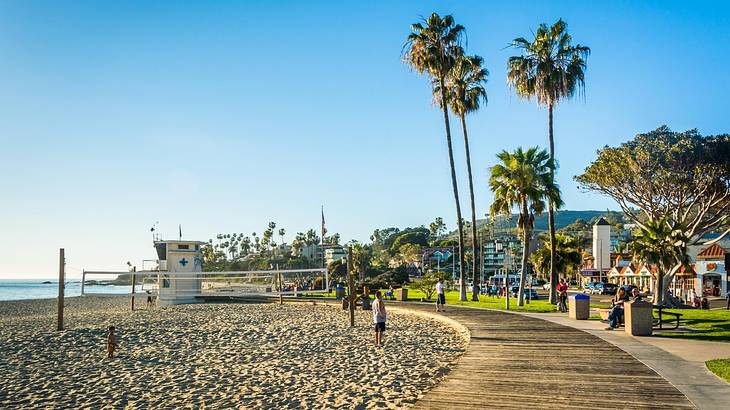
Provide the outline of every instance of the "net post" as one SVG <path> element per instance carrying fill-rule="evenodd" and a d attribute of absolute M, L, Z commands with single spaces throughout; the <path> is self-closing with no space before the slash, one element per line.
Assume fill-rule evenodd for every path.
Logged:
<path fill-rule="evenodd" d="M 278 264 L 276 264 L 278 280 L 279 282 L 279 304 L 283 306 L 283 278 L 281 272 L 278 268 Z"/>
<path fill-rule="evenodd" d="M 354 313 L 356 300 L 355 293 L 355 288 L 353 278 L 352 265 L 352 247 L 348 245 L 347 266 L 348 281 L 349 295 L 348 294 L 349 302 L 350 323 L 351 327 L 354 327 Z"/>
<path fill-rule="evenodd" d="M 64 284 L 65 276 L 65 252 L 64 248 L 60 248 L 59 257 L 59 272 L 58 295 L 58 299 L 57 330 L 63 330 L 64 298 L 65 282 Z"/>
<path fill-rule="evenodd" d="M 81 296 L 84 296 L 85 286 L 85 278 L 86 272 L 84 269 L 82 272 L 81 290 Z"/>
<path fill-rule="evenodd" d="M 135 298 L 136 278 L 136 265 L 132 270 L 132 282 L 131 303 L 131 310 L 134 311 Z"/>

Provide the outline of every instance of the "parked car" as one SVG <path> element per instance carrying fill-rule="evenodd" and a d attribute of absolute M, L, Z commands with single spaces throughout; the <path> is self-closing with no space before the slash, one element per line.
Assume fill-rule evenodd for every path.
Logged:
<path fill-rule="evenodd" d="M 613 287 L 614 285 L 601 282 L 597 282 L 595 283 L 594 284 L 594 293 L 597 294 L 602 294 L 600 295 L 609 294 L 613 290 L 615 294 L 615 290 Z"/>
<path fill-rule="evenodd" d="M 595 291 L 595 285 L 593 282 L 589 282 L 583 286 L 583 293 L 593 294 Z"/>
<path fill-rule="evenodd" d="M 609 295 L 614 295 L 617 293 L 618 287 L 616 284 L 610 283 L 604 283 L 602 287 L 602 293 L 600 294 Z"/>
<path fill-rule="evenodd" d="M 550 290 L 551 287 L 549 282 L 543 285 L 543 290 Z"/>

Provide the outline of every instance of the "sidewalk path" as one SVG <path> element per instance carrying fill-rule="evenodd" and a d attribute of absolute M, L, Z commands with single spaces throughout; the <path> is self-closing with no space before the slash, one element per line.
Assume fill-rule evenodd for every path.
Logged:
<path fill-rule="evenodd" d="M 461 360 L 447 377 L 416 403 L 415 407 L 422 409 L 528 408 L 550 409 L 565 408 L 646 408 L 694 408 L 684 394 L 650 368 L 614 345 L 592 334 L 538 317 L 469 307 L 448 306 L 444 315 L 466 326 L 471 333 L 470 345 Z M 416 303 L 394 303 L 396 307 L 434 313 L 433 306 Z"/>
<path fill-rule="evenodd" d="M 727 409 L 730 395 L 730 385 L 713 374 L 705 367 L 705 361 L 718 358 L 730 358 L 730 343 L 656 337 L 636 337 L 628 335 L 624 330 L 606 331 L 606 324 L 595 320 L 586 320 L 578 321 L 569 319 L 566 314 L 554 313 L 517 313 L 523 316 L 541 319 L 580 330 L 605 340 L 631 355 L 655 371 L 683 393 L 700 409 Z"/>

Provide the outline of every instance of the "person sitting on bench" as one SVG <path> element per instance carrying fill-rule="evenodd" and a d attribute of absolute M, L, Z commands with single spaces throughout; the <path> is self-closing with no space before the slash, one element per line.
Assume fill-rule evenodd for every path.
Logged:
<path fill-rule="evenodd" d="M 624 315 L 624 303 L 630 300 L 641 300 L 641 297 L 638 288 L 632 288 L 631 298 L 629 298 L 624 289 L 620 288 L 616 296 L 616 300 L 612 309 L 608 317 L 609 327 L 606 328 L 606 330 L 613 330 L 619 327 Z"/>

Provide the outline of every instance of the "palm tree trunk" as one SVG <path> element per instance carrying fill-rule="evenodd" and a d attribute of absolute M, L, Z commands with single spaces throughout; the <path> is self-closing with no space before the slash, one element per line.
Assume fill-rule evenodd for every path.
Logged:
<path fill-rule="evenodd" d="M 558 276 L 555 270 L 555 241 L 554 206 L 551 195 L 548 201 L 548 217 L 550 244 L 550 295 L 549 300 L 551 304 L 557 304 L 557 299 L 556 288 L 558 281 Z M 548 105 L 549 117 L 548 132 L 549 142 L 550 164 L 550 173 L 552 184 L 554 184 L 555 178 L 555 162 L 554 151 L 553 128 L 553 105 L 550 101 Z"/>
<path fill-rule="evenodd" d="M 464 242 L 462 218 L 460 207 L 460 203 L 457 183 L 451 137 L 447 102 L 445 90 L 444 78 L 440 78 L 440 84 L 442 108 L 444 116 L 449 157 L 453 190 L 456 207 L 458 232 L 459 256 L 460 300 L 467 301 L 466 292 L 466 285 L 463 270 L 465 265 L 464 248 Z"/>
<path fill-rule="evenodd" d="M 463 132 L 468 175 L 470 198 L 471 214 L 472 224 L 471 228 L 472 240 L 472 280 L 473 284 L 472 291 L 472 301 L 478 301 L 479 289 L 479 272 L 480 264 L 478 263 L 479 259 L 479 245 L 477 233 L 475 204 L 471 163 L 467 129 L 465 119 L 465 115 L 461 113 L 461 121 Z"/>
<path fill-rule="evenodd" d="M 522 227 L 523 239 L 522 265 L 520 276 L 520 281 L 518 289 L 518 306 L 524 306 L 524 289 L 526 278 L 527 267 L 529 247 L 529 227 L 526 225 Z M 523 199 L 521 206 L 522 220 L 526 222 L 529 217 L 526 199 Z"/>

